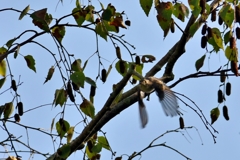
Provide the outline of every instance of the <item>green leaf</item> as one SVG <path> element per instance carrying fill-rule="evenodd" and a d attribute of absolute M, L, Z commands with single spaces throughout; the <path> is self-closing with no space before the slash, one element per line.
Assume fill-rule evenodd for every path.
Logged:
<path fill-rule="evenodd" d="M 55 38 L 60 42 L 62 42 L 62 40 L 65 34 L 65 26 L 57 26 L 53 28 L 52 29 L 52 33 Z"/>
<path fill-rule="evenodd" d="M 2 115 L 2 113 L 3 113 L 5 109 L 5 105 L 1 105 L 0 108 L 0 119 Z"/>
<path fill-rule="evenodd" d="M 80 4 L 79 0 L 76 0 L 76 6 L 79 10 L 81 8 L 81 4 Z"/>
<path fill-rule="evenodd" d="M 51 123 L 50 132 L 51 133 L 52 133 L 53 125 L 54 127 L 55 118 L 53 118 Z"/>
<path fill-rule="evenodd" d="M 84 87 L 85 76 L 83 72 L 75 71 L 77 72 L 75 72 L 70 75 L 70 79 L 79 87 L 85 88 Z"/>
<path fill-rule="evenodd" d="M 88 77 L 85 77 L 85 81 L 89 84 L 95 87 L 97 87 L 95 81 Z"/>
<path fill-rule="evenodd" d="M 58 90 L 60 89 L 56 89 L 55 93 L 55 97 L 53 103 L 54 105 L 54 102 L 56 107 L 58 104 L 61 106 L 66 102 L 67 98 L 67 94 L 65 90 L 63 89 Z"/>
<path fill-rule="evenodd" d="M 81 26 L 85 20 L 86 14 L 87 14 L 85 10 L 82 10 L 78 8 L 75 8 L 72 10 L 73 16 L 75 20 L 79 27 L 80 26 Z"/>
<path fill-rule="evenodd" d="M 59 135 L 61 139 L 62 139 L 69 129 L 70 128 L 70 124 L 65 120 L 61 119 L 56 123 L 56 128 L 57 132 Z"/>
<path fill-rule="evenodd" d="M 24 56 L 25 61 L 26 59 L 27 66 L 35 72 L 36 72 L 35 64 L 35 60 L 34 59 L 31 55 L 26 55 L 28 56 Z"/>
<path fill-rule="evenodd" d="M 81 104 L 80 103 L 80 108 L 83 113 L 92 118 L 94 118 L 95 114 L 95 109 L 92 103 L 86 99 L 85 98 Z"/>
<path fill-rule="evenodd" d="M 174 16 L 176 17 L 183 22 L 184 22 L 186 16 L 187 18 L 189 14 L 189 9 L 182 3 L 175 3 L 173 11 Z"/>
<path fill-rule="evenodd" d="M 101 36 L 101 37 L 107 41 L 107 32 L 104 27 L 102 23 L 100 22 L 96 25 L 95 29 L 96 33 Z"/>
<path fill-rule="evenodd" d="M 216 43 L 213 37 L 209 38 L 208 39 L 208 43 L 211 44 L 214 49 L 215 52 L 217 52 L 221 49 L 220 48 Z"/>
<path fill-rule="evenodd" d="M 100 153 L 103 147 L 101 143 L 96 143 L 98 144 L 94 145 L 91 151 L 95 153 Z"/>
<path fill-rule="evenodd" d="M 64 144 L 62 147 L 57 150 L 58 155 L 63 159 L 67 159 L 69 156 L 71 152 L 71 148 L 70 144 Z"/>
<path fill-rule="evenodd" d="M 21 13 L 19 17 L 19 21 L 20 20 L 26 15 L 30 8 L 29 4 L 28 6 L 24 8 L 24 9 Z"/>
<path fill-rule="evenodd" d="M 230 46 L 227 46 L 225 50 L 225 55 L 229 61 L 233 61 L 237 62 L 238 60 L 238 49 L 237 48 L 231 49 Z"/>
<path fill-rule="evenodd" d="M 8 119 L 12 113 L 14 109 L 13 103 L 11 102 L 7 103 L 5 103 L 4 116 L 5 119 Z"/>
<path fill-rule="evenodd" d="M 230 29 L 228 32 L 224 34 L 224 44 L 226 45 L 229 41 L 232 36 L 232 31 Z"/>
<path fill-rule="evenodd" d="M 210 113 L 211 120 L 211 124 L 213 124 L 218 118 L 220 114 L 220 111 L 218 107 L 214 108 L 213 108 Z"/>
<path fill-rule="evenodd" d="M 15 40 L 17 39 L 15 38 L 8 40 L 8 42 L 6 44 L 7 47 L 10 48 Z"/>
<path fill-rule="evenodd" d="M 104 136 L 99 136 L 98 139 L 98 144 L 99 142 L 102 146 L 104 148 L 108 150 L 110 150 L 110 146 L 107 140 Z"/>
<path fill-rule="evenodd" d="M 153 0 L 140 0 L 140 4 L 146 15 L 147 16 L 148 16 L 152 6 L 153 2 Z"/>
<path fill-rule="evenodd" d="M 196 22 L 190 26 L 189 32 L 191 37 L 193 37 L 193 36 L 200 26 L 199 27 L 199 22 L 198 21 Z"/>
<path fill-rule="evenodd" d="M 199 69 L 203 66 L 206 55 L 203 55 L 201 58 L 196 61 L 195 66 L 196 70 L 199 71 Z"/>
<path fill-rule="evenodd" d="M 110 21 L 111 17 L 113 16 L 112 12 L 110 8 L 107 8 L 107 9 L 103 11 L 102 15 L 102 19 L 106 21 Z"/>
<path fill-rule="evenodd" d="M 223 42 L 221 34 L 218 28 L 212 28 L 213 38 L 218 47 L 224 50 L 223 46 Z"/>
<path fill-rule="evenodd" d="M 54 66 L 53 66 L 50 68 L 49 69 L 45 82 L 44 80 L 44 85 L 47 81 L 51 80 L 53 74 L 55 69 L 54 70 Z"/>
<path fill-rule="evenodd" d="M 122 60 L 121 60 L 119 60 L 115 65 L 116 70 L 123 76 L 125 76 L 128 70 L 129 66 L 127 62 Z M 120 67 L 124 67 L 123 69 L 124 71 L 122 74 L 121 69 Z M 122 66 L 120 65 L 121 61 L 122 61 Z"/>
<path fill-rule="evenodd" d="M 52 19 L 51 15 L 48 15 L 47 12 L 47 8 L 45 8 L 40 10 L 39 10 L 32 13 L 30 16 L 33 20 L 34 21 L 32 21 L 34 25 L 38 26 L 39 28 L 45 30 L 43 31 L 49 32 L 49 28 L 48 26 L 50 23 Z"/>
<path fill-rule="evenodd" d="M 86 153 L 89 159 L 94 158 L 92 157 L 96 156 L 97 153 L 92 152 L 90 151 L 88 146 L 86 146 Z"/>
<path fill-rule="evenodd" d="M 70 127 L 68 131 L 67 132 L 67 143 L 70 143 L 74 132 L 74 127 Z"/>
<path fill-rule="evenodd" d="M 137 64 L 135 68 L 135 71 L 139 73 L 141 76 L 142 74 L 143 64 L 139 64 L 141 65 Z M 140 80 L 140 78 L 134 75 L 132 77 L 136 80 Z"/>
<path fill-rule="evenodd" d="M 103 23 L 104 28 L 105 27 L 107 31 L 112 32 L 110 31 L 115 32 L 117 33 L 116 27 L 114 25 L 110 25 L 108 21 L 104 20 L 102 21 Z"/>
<path fill-rule="evenodd" d="M 4 77 L 6 76 L 6 72 L 7 68 L 6 61 L 4 60 L 3 59 L 0 63 L 0 75 Z"/>
<path fill-rule="evenodd" d="M 76 59 L 71 65 L 71 70 L 74 71 L 80 71 L 81 72 L 82 71 L 81 66 L 81 59 Z"/>
<path fill-rule="evenodd" d="M 0 89 L 2 87 L 6 79 L 7 78 L 1 78 L 0 81 Z"/>
<path fill-rule="evenodd" d="M 90 22 L 94 22 L 94 16 L 93 12 L 94 10 L 94 6 L 90 5 L 88 5 L 85 9 L 87 12 L 85 19 L 86 20 Z"/>
<path fill-rule="evenodd" d="M 164 37 L 166 37 L 172 22 L 171 18 L 172 14 L 173 6 L 172 8 L 172 3 L 170 2 L 160 2 L 158 6 L 156 6 L 156 9 L 158 13 L 157 18 L 158 22 L 160 26 L 164 32 Z"/>
<path fill-rule="evenodd" d="M 232 24 L 234 19 L 234 11 L 230 4 L 227 4 L 226 6 L 225 4 L 219 12 L 219 14 L 222 19 L 229 28 L 232 28 Z"/>

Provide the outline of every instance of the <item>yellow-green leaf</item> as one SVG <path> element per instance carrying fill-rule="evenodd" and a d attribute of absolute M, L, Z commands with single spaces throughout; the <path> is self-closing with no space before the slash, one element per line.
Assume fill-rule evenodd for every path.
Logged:
<path fill-rule="evenodd" d="M 139 73 L 141 76 L 142 74 L 143 64 L 139 64 L 141 65 L 137 64 L 135 68 L 135 71 Z M 136 80 L 140 80 L 140 78 L 134 75 L 131 76 Z"/>
<path fill-rule="evenodd" d="M 102 23 L 100 22 L 96 25 L 95 29 L 96 33 L 101 37 L 107 41 L 107 32 Z"/>
<path fill-rule="evenodd" d="M 58 135 L 59 133 L 60 138 L 63 138 L 65 134 L 66 134 L 70 127 L 70 125 L 66 120 L 60 119 L 56 124 L 56 128 Z"/>
<path fill-rule="evenodd" d="M 63 89 L 59 89 L 61 90 L 57 89 L 55 92 L 55 97 L 53 103 L 53 105 L 54 103 L 56 107 L 58 104 L 61 106 L 66 102 L 67 98 L 67 94 L 65 90 Z"/>
<path fill-rule="evenodd" d="M 108 150 L 110 150 L 110 146 L 107 139 L 103 136 L 99 136 L 98 139 L 98 144 L 99 142 L 102 146 L 104 148 Z"/>
<path fill-rule="evenodd" d="M 73 16 L 75 20 L 79 27 L 80 26 L 81 26 L 85 20 L 85 19 L 87 12 L 86 11 L 79 8 L 75 8 L 72 10 Z"/>
<path fill-rule="evenodd" d="M 147 16 L 148 16 L 152 6 L 153 2 L 153 0 L 140 0 L 140 4 L 146 15 Z"/>
<path fill-rule="evenodd" d="M 35 60 L 34 59 L 31 55 L 26 55 L 28 56 L 24 56 L 25 61 L 26 59 L 27 66 L 35 72 L 36 72 L 35 64 Z"/>
<path fill-rule="evenodd" d="M 227 46 L 225 50 L 225 55 L 229 61 L 233 61 L 237 62 L 238 60 L 238 49 L 236 48 L 231 49 L 230 46 Z"/>
<path fill-rule="evenodd" d="M 197 71 L 203 66 L 206 54 L 205 56 L 204 54 L 201 58 L 196 61 L 195 66 Z"/>
<path fill-rule="evenodd" d="M 213 124 L 218 118 L 220 114 L 220 111 L 218 107 L 214 108 L 213 108 L 210 113 L 211 120 L 211 124 Z"/>
<path fill-rule="evenodd" d="M 4 77 L 6 76 L 6 72 L 7 68 L 6 61 L 4 60 L 3 59 L 0 63 L 0 75 Z"/>
<path fill-rule="evenodd" d="M 128 63 L 126 61 L 120 60 L 115 64 L 115 66 L 116 70 L 123 76 L 125 76 L 129 67 Z M 122 69 L 124 72 L 121 72 Z M 123 64 L 120 64 L 121 63 Z"/>
<path fill-rule="evenodd" d="M 10 48 L 15 40 L 17 39 L 15 38 L 8 40 L 8 42 L 6 44 L 7 47 Z"/>
<path fill-rule="evenodd" d="M 26 15 L 30 8 L 29 4 L 28 6 L 24 8 L 24 9 L 21 13 L 19 17 L 19 21 L 20 20 Z"/>
<path fill-rule="evenodd" d="M 60 42 L 62 42 L 62 40 L 65 34 L 65 27 L 63 26 L 57 26 L 53 28 L 52 31 L 53 36 Z"/>
<path fill-rule="evenodd" d="M 8 119 L 12 113 L 14 109 L 13 103 L 11 102 L 7 103 L 5 103 L 4 117 L 6 119 Z"/>
<path fill-rule="evenodd" d="M 6 79 L 7 78 L 4 78 L 0 79 L 0 89 L 2 87 Z"/>
<path fill-rule="evenodd" d="M 74 127 L 70 127 L 68 131 L 67 132 L 67 143 L 70 143 L 74 132 Z"/>
<path fill-rule="evenodd" d="M 49 80 L 51 79 L 54 72 L 54 66 L 53 66 L 49 69 L 45 82 L 44 80 L 44 84 Z"/>
<path fill-rule="evenodd" d="M 81 59 L 76 59 L 71 65 L 71 70 L 74 71 L 82 71 L 81 66 Z"/>
<path fill-rule="evenodd" d="M 86 99 L 85 98 L 81 104 L 80 103 L 80 108 L 83 113 L 92 118 L 94 118 L 95 114 L 95 109 L 92 103 Z"/>
<path fill-rule="evenodd" d="M 175 3 L 173 11 L 174 16 L 176 17 L 183 22 L 184 22 L 186 16 L 187 18 L 189 14 L 189 9 L 182 3 L 177 3 L 179 2 Z"/>
<path fill-rule="evenodd" d="M 223 5 L 222 9 L 219 11 L 219 14 L 222 19 L 229 28 L 233 27 L 232 26 L 232 25 L 234 18 L 234 11 L 230 4 L 226 4 L 228 5 Z"/>
<path fill-rule="evenodd" d="M 80 87 L 84 88 L 85 76 L 83 72 L 75 72 L 70 75 L 70 79 L 79 87 Z"/>
<path fill-rule="evenodd" d="M 89 77 L 85 77 L 85 81 L 89 84 L 95 87 L 97 87 L 95 81 L 94 81 L 90 78 Z"/>
<path fill-rule="evenodd" d="M 213 38 L 215 42 L 219 48 L 224 49 L 223 46 L 223 42 L 221 34 L 218 28 L 212 28 L 212 30 Z"/>

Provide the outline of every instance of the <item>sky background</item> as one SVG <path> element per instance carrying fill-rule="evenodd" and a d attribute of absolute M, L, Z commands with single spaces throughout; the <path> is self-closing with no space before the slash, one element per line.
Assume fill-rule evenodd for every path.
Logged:
<path fill-rule="evenodd" d="M 220 134 L 214 134 L 218 137 L 215 145 L 211 135 L 205 127 L 196 113 L 179 101 L 180 108 L 183 110 L 184 116 L 185 126 L 193 126 L 197 129 L 184 130 L 180 133 L 171 133 L 156 141 L 156 144 L 164 142 L 194 160 L 211 159 L 225 160 L 226 159 L 239 159 L 240 155 L 239 148 L 240 148 L 239 89 L 240 87 L 239 78 L 235 77 L 229 77 L 232 87 L 232 92 L 231 96 L 227 96 L 227 101 L 225 103 L 228 107 L 230 120 L 226 121 L 221 114 L 219 118 L 213 125 Z M 131 155 L 135 151 L 137 152 L 148 146 L 153 139 L 165 132 L 179 127 L 178 117 L 171 118 L 165 116 L 155 94 L 151 94 L 151 101 L 144 100 L 148 110 L 149 121 L 146 128 L 142 129 L 140 123 L 137 104 L 134 104 L 114 118 L 102 128 L 106 135 L 113 150 L 117 152 L 116 157 L 125 154 Z M 16 81 L 20 80 L 23 84 L 18 88 L 18 92 L 24 105 L 24 111 L 41 105 L 52 103 L 56 89 L 60 89 L 63 84 L 57 68 L 51 80 L 43 85 L 46 76 L 49 68 L 55 63 L 51 55 L 41 48 L 34 44 L 28 44 L 20 49 L 20 53 L 24 56 L 30 54 L 35 58 L 37 74 L 27 68 L 26 62 L 21 55 L 14 59 L 12 54 L 8 56 L 10 63 L 12 73 Z M 119 35 L 125 34 L 124 39 L 135 46 L 137 49 L 131 51 L 140 55 L 151 54 L 158 60 L 178 41 L 182 34 L 177 28 L 174 34 L 171 33 L 163 40 L 163 32 L 159 26 L 156 17 L 156 11 L 152 8 L 147 18 L 140 6 L 139 1 L 128 1 L 126 2 L 114 0 L 110 1 L 104 0 L 102 2 L 105 7 L 111 2 L 119 12 L 125 11 L 132 25 L 127 29 L 120 29 Z M 184 94 L 193 100 L 202 110 L 207 119 L 210 121 L 210 110 L 218 106 L 217 99 L 217 93 L 220 83 L 219 77 L 205 77 L 207 78 L 190 79 L 183 81 L 173 88 L 174 91 Z M 89 30 L 73 28 L 66 28 L 66 34 L 62 42 L 69 52 L 73 54 L 84 62 L 96 51 L 95 34 Z M 50 1 L 44 0 L 32 1 L 28 0 L 22 1 L 17 1 L 10 0 L 6 1 L 2 1 L 0 9 L 7 8 L 14 8 L 22 11 L 28 4 L 32 10 L 28 12 L 31 13 L 35 10 L 39 10 L 47 7 L 49 12 L 53 17 L 58 18 L 70 13 L 75 6 L 75 1 L 69 1 L 65 0 L 63 4 L 59 4 L 56 9 L 57 1 Z M 177 62 L 174 69 L 175 78 L 170 84 L 187 75 L 196 72 L 195 65 L 195 61 L 205 54 L 205 49 L 202 49 L 200 45 L 201 34 L 199 30 L 186 46 L 186 52 Z M 1 27 L 0 32 L 0 45 L 4 45 L 8 40 L 17 36 L 25 30 L 32 29 L 39 31 L 38 27 L 34 26 L 30 17 L 26 16 L 20 21 L 18 19 L 19 13 L 11 11 L 0 12 Z M 49 131 L 52 119 L 63 109 L 59 106 L 53 109 L 51 105 L 50 105 L 28 112 L 21 117 L 21 124 L 37 127 Z M 97 81 L 97 87 L 94 105 L 97 113 L 100 110 L 112 90 L 112 84 L 116 84 L 121 78 L 121 75 L 113 68 L 108 78 L 106 83 L 102 84 L 100 80 Z M 44 153 L 53 153 L 53 145 L 50 137 L 37 131 L 29 130 L 29 138 L 30 146 Z M 166 160 L 179 159 L 186 159 L 173 151 L 163 147 L 157 147 L 146 150 L 142 155 L 141 160 L 156 159 L 162 159 Z M 221 51 L 218 53 L 207 54 L 204 64 L 200 71 L 215 71 L 221 66 L 227 63 L 224 53 Z M 102 62 L 106 70 L 116 57 L 115 49 L 108 38 L 108 42 L 99 37 L 99 49 L 101 56 L 107 60 Z M 74 106 L 67 106 L 65 114 L 65 118 L 72 127 L 82 119 Z M 88 63 L 85 72 L 86 75 L 94 80 L 98 73 L 97 56 L 93 56 Z M 15 124 L 7 123 L 10 132 L 17 137 L 22 136 L 21 140 L 27 142 L 26 129 Z M 57 54 L 57 49 L 50 35 L 46 34 L 36 39 L 36 40 Z M 0 105 L 13 100 L 12 91 L 8 91 L 0 96 Z M 123 59 L 130 60 L 130 56 L 125 48 L 119 44 L 121 48 Z M 111 152 L 104 150 L 101 154 L 101 159 L 111 159 Z M 81 151 L 78 153 L 74 153 L 70 156 L 69 160 L 82 158 L 83 154 Z M 143 74 L 145 74 L 156 62 L 144 64 Z M 90 86 L 86 82 L 85 87 L 82 91 L 86 98 L 89 94 Z M 8 76 L 8 80 L 0 90 L 0 93 L 10 87 L 10 81 Z M 7 138 L 7 134 L 0 128 L 0 141 Z M 32 35 L 32 33 L 27 33 L 17 42 L 21 42 Z M 79 124 L 75 129 L 79 134 L 83 128 L 83 124 Z M 72 16 L 63 21 L 76 24 Z M 29 158 L 29 153 L 20 153 L 24 160 Z M 93 0 L 93 5 L 99 10 L 100 6 L 98 1 Z M 27 150 L 17 143 L 15 146 L 18 150 Z M 32 159 L 43 159 L 43 157 L 35 154 Z M 78 94 L 77 96 L 76 103 L 80 104 L 82 101 Z M 178 25 L 184 28 L 185 24 L 177 20 Z M 212 27 L 217 26 L 217 22 L 212 23 L 207 23 Z M 0 158 L 5 158 L 9 155 L 1 153 Z M 126 91 L 132 87 L 129 83 L 124 90 Z M 164 69 L 155 76 L 161 77 Z M 223 104 L 219 104 L 219 109 L 222 111 Z M 88 1 L 86 0 L 80 3 L 87 5 Z M 5 151 L 4 147 L 0 147 L 1 152 Z M 58 146 L 59 138 L 54 145 Z M 128 159 L 124 155 L 122 159 Z M 224 28 L 220 26 L 221 32 Z M 58 114 L 56 119 L 60 119 Z M 74 138 L 78 135 L 74 133 Z M 10 151 L 10 146 L 6 148 Z M 15 153 L 9 153 L 11 156 Z M 52 133 L 56 133 L 55 129 Z"/>

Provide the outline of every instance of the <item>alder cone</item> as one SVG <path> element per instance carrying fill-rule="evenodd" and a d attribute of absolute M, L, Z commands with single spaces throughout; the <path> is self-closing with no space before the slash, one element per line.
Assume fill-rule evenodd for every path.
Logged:
<path fill-rule="evenodd" d="M 106 79 L 107 74 L 106 69 L 102 69 L 101 74 L 101 79 L 103 83 L 107 80 Z"/>
<path fill-rule="evenodd" d="M 173 34 L 175 31 L 175 27 L 173 18 L 171 24 L 170 29 Z"/>
<path fill-rule="evenodd" d="M 235 22 L 236 22 L 240 23 L 240 10 L 239 6 L 236 6 L 235 9 Z"/>
<path fill-rule="evenodd" d="M 131 21 L 130 20 L 126 20 L 125 23 L 125 25 L 130 26 L 131 25 Z"/>
<path fill-rule="evenodd" d="M 20 118 L 19 114 L 15 114 L 14 117 L 14 118 L 16 122 L 20 122 Z"/>
<path fill-rule="evenodd" d="M 230 47 L 231 49 L 236 48 L 236 41 L 234 37 L 232 37 L 234 36 L 230 37 L 229 43 L 230 41 Z"/>
<path fill-rule="evenodd" d="M 119 68 L 120 66 L 120 72 L 123 74 L 125 72 L 125 68 L 124 61 L 120 60 L 119 66 L 120 64 Z"/>
<path fill-rule="evenodd" d="M 202 36 L 201 41 L 201 47 L 204 48 L 206 47 L 207 43 L 207 37 L 206 36 Z"/>
<path fill-rule="evenodd" d="M 231 83 L 228 82 L 226 85 L 226 94 L 228 97 L 231 93 Z"/>
<path fill-rule="evenodd" d="M 140 58 L 141 57 L 137 56 L 135 58 L 135 63 L 139 65 L 140 65 Z"/>
<path fill-rule="evenodd" d="M 237 39 L 240 39 L 240 28 L 238 26 L 236 29 L 236 35 Z"/>
<path fill-rule="evenodd" d="M 181 117 L 179 117 L 180 128 L 183 129 L 184 127 L 184 119 Z"/>
<path fill-rule="evenodd" d="M 203 14 L 205 12 L 206 4 L 206 0 L 200 0 L 200 7 L 202 8 L 200 13 Z"/>
<path fill-rule="evenodd" d="M 216 9 L 215 9 L 213 10 L 212 11 L 211 16 L 211 20 L 212 22 L 216 21 Z"/>
<path fill-rule="evenodd" d="M 224 118 L 228 121 L 229 120 L 228 109 L 226 105 L 224 105 L 223 108 L 223 114 Z"/>
<path fill-rule="evenodd" d="M 18 109 L 18 113 L 21 117 L 23 114 L 23 103 L 22 102 L 18 102 L 17 105 Z"/>
<path fill-rule="evenodd" d="M 14 80 L 12 80 L 11 83 L 11 88 L 15 91 L 17 91 L 16 81 Z"/>
<path fill-rule="evenodd" d="M 202 28 L 201 33 L 203 35 L 205 35 L 208 27 L 206 23 L 205 23 Z"/>
<path fill-rule="evenodd" d="M 208 34 L 208 38 L 211 38 L 213 35 L 212 30 L 209 26 L 207 29 Z"/>
<path fill-rule="evenodd" d="M 225 82 L 226 76 L 224 71 L 221 71 L 220 74 L 220 82 L 223 82 L 221 83 Z"/>
<path fill-rule="evenodd" d="M 75 99 L 72 91 L 72 87 L 70 81 L 69 81 L 67 85 L 67 92 L 69 97 L 72 102 L 75 102 Z"/>
<path fill-rule="evenodd" d="M 96 87 L 92 85 L 91 84 L 90 92 L 90 96 L 93 97 L 95 96 L 96 91 Z"/>
<path fill-rule="evenodd" d="M 132 77 L 132 82 L 130 83 L 135 84 L 136 84 L 137 80 L 133 78 Z"/>
<path fill-rule="evenodd" d="M 221 16 L 218 16 L 218 24 L 221 25 L 223 24 L 223 20 L 222 20 Z"/>
<path fill-rule="evenodd" d="M 231 61 L 231 70 L 237 77 L 238 75 L 238 63 L 234 61 Z"/>
<path fill-rule="evenodd" d="M 223 101 L 223 95 L 222 90 L 219 89 L 218 92 L 218 103 L 222 103 Z"/>
<path fill-rule="evenodd" d="M 121 59 L 121 54 L 120 47 L 117 46 L 116 48 L 116 52 L 117 58 L 121 60 L 122 58 Z"/>

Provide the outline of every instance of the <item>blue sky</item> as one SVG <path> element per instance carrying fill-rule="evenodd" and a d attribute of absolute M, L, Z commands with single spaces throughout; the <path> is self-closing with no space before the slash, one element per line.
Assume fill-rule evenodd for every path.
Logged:
<path fill-rule="evenodd" d="M 155 143 L 162 143 L 164 142 L 194 160 L 207 159 L 237 159 L 240 155 L 240 130 L 239 125 L 240 121 L 239 117 L 240 109 L 238 100 L 240 84 L 237 77 L 229 77 L 232 87 L 232 95 L 227 97 L 225 104 L 229 107 L 230 120 L 226 121 L 221 114 L 219 118 L 213 125 L 220 134 L 216 134 L 218 143 L 214 144 L 211 134 L 207 130 L 196 113 L 179 101 L 179 104 L 184 114 L 183 118 L 186 126 L 193 126 L 197 129 L 184 130 L 180 133 L 169 133 Z M 118 156 L 125 154 L 131 155 L 134 151 L 138 152 L 144 148 L 155 138 L 166 131 L 178 128 L 179 126 L 178 117 L 170 118 L 165 116 L 163 112 L 156 96 L 152 93 L 150 102 L 145 100 L 149 117 L 149 121 L 145 129 L 141 129 L 137 104 L 133 105 L 118 115 L 102 128 L 106 135 L 111 146 Z M 26 110 L 44 104 L 52 103 L 54 96 L 55 89 L 60 89 L 63 85 L 57 68 L 52 79 L 52 80 L 43 85 L 48 70 L 54 63 L 52 56 L 44 50 L 34 44 L 29 44 L 19 49 L 22 55 L 33 55 L 35 59 L 37 74 L 27 68 L 25 60 L 20 56 L 15 60 L 11 54 L 9 58 L 11 69 L 17 82 L 21 74 L 20 81 L 24 83 L 17 89 Z M 170 33 L 163 41 L 163 33 L 156 19 L 156 12 L 153 8 L 147 18 L 140 6 L 139 1 L 129 1 L 127 2 L 102 0 L 103 5 L 106 6 L 111 2 L 116 7 L 118 12 L 125 11 L 132 24 L 128 29 L 121 29 L 120 34 L 125 34 L 125 40 L 134 45 L 136 49 L 132 51 L 140 55 L 151 54 L 160 59 L 177 41 L 181 37 L 181 33 L 178 29 L 174 34 Z M 210 121 L 210 110 L 218 106 L 217 99 L 217 93 L 220 83 L 219 77 L 205 77 L 207 78 L 189 79 L 178 84 L 173 90 L 189 97 L 200 107 L 208 120 Z M 66 47 L 68 51 L 84 61 L 96 51 L 95 34 L 85 29 L 67 28 L 65 36 L 62 43 Z M 186 53 L 178 60 L 174 69 L 175 79 L 170 84 L 182 77 L 196 72 L 195 65 L 195 61 L 203 55 L 206 51 L 200 47 L 201 34 L 199 30 L 186 46 Z M 10 39 L 17 36 L 25 30 L 30 29 L 40 30 L 32 24 L 31 19 L 27 16 L 20 21 L 18 20 L 19 14 L 12 11 L 0 12 L 1 27 L 0 32 L 1 37 L 0 42 L 3 46 Z M 14 1 L 10 0 L 1 2 L 1 8 L 13 8 L 21 10 L 30 4 L 30 9 L 37 10 L 48 7 L 48 12 L 57 18 L 70 13 L 75 5 L 75 1 L 64 1 L 63 5 L 59 4 L 56 10 L 57 1 L 49 1 L 45 0 L 33 2 L 29 0 L 21 1 Z M 49 131 L 52 119 L 63 109 L 58 106 L 54 108 L 50 105 L 38 109 L 27 113 L 22 118 L 20 123 L 26 125 L 34 126 Z M 100 110 L 112 89 L 112 84 L 116 83 L 120 80 L 121 76 L 113 69 L 108 78 L 107 82 L 102 84 L 101 80 L 97 82 L 97 89 L 94 104 L 96 111 Z M 53 145 L 50 137 L 36 131 L 28 130 L 30 139 L 29 142 L 32 147 L 38 149 L 44 153 L 53 153 Z M 142 160 L 153 159 L 162 159 L 166 160 L 177 159 L 185 159 L 170 149 L 162 147 L 158 147 L 149 149 L 142 154 Z M 221 51 L 218 53 L 207 54 L 204 65 L 201 71 L 215 71 L 221 66 L 227 63 L 224 53 Z M 99 49 L 101 56 L 107 60 L 102 62 L 106 70 L 115 58 L 115 49 L 110 42 L 99 38 Z M 79 122 L 81 119 L 73 106 L 69 106 L 66 110 L 65 118 L 72 126 Z M 97 55 L 90 59 L 86 68 L 85 74 L 93 79 L 97 76 Z M 26 130 L 14 124 L 6 124 L 12 133 L 17 137 L 22 136 L 21 140 L 27 142 Z M 57 49 L 50 35 L 46 35 L 35 39 L 57 54 Z M 11 101 L 13 97 L 11 90 L 0 96 L 0 104 Z M 120 44 L 123 59 L 130 60 L 128 52 Z M 81 151 L 78 153 L 73 153 L 69 159 L 81 159 L 83 155 Z M 111 153 L 103 150 L 101 159 L 111 159 Z M 149 63 L 144 65 L 143 73 L 145 73 L 156 63 Z M 90 86 L 87 83 L 82 91 L 88 98 Z M 76 127 L 76 131 L 80 133 L 85 125 L 81 124 Z M 0 91 L 0 93 L 10 86 L 9 78 L 5 85 Z M 1 141 L 8 137 L 2 130 L 0 133 Z M 20 42 L 29 37 L 32 33 L 28 33 L 20 39 Z M 63 22 L 75 23 L 73 18 L 71 17 Z M 29 153 L 20 153 L 25 159 L 29 158 Z M 184 28 L 185 23 L 175 20 L 179 25 Z M 100 8 L 99 1 L 93 1 L 93 4 Z M 161 77 L 164 71 L 160 71 L 155 77 Z M 7 158 L 8 154 L 0 154 L 0 158 Z M 16 148 L 23 150 L 21 145 L 17 143 Z M 34 155 L 34 159 L 43 159 L 38 155 Z M 78 94 L 77 103 L 81 103 L 82 101 Z M 124 90 L 127 90 L 133 86 L 129 84 Z M 216 26 L 217 22 L 208 24 L 211 26 Z M 57 139 L 55 145 L 59 146 L 59 140 Z M 81 4 L 87 4 L 87 1 L 82 1 Z M 219 105 L 221 112 L 223 104 Z M 2 146 L 0 151 L 5 151 Z M 221 26 L 219 30 L 224 30 Z M 123 156 L 123 160 L 128 158 Z"/>

